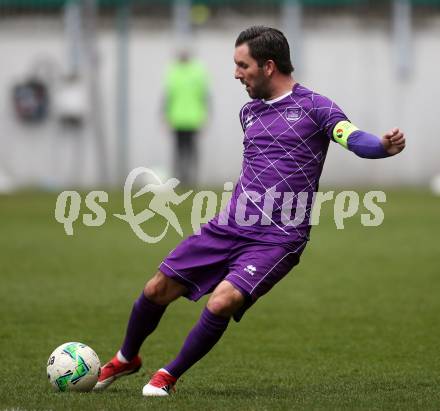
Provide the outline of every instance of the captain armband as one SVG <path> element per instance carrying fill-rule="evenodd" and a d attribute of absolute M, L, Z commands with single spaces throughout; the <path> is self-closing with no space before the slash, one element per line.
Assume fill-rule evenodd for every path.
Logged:
<path fill-rule="evenodd" d="M 354 125 L 348 121 L 344 120 L 337 123 L 333 130 L 333 139 L 338 143 L 347 149 L 349 149 L 348 146 L 348 139 L 351 134 L 359 129 Z"/>

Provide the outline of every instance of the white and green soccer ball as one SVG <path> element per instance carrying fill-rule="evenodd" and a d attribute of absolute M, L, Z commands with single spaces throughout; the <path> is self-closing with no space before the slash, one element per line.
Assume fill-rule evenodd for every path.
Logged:
<path fill-rule="evenodd" d="M 76 342 L 68 342 L 56 348 L 49 357 L 47 364 L 47 375 L 50 382 L 56 391 L 89 391 L 93 389 L 98 379 L 100 372 L 100 361 L 96 353 L 88 346 L 84 344 Z"/>

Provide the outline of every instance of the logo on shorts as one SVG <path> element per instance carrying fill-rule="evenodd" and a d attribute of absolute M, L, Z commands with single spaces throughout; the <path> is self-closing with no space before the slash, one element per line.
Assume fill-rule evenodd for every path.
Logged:
<path fill-rule="evenodd" d="M 255 274 L 256 270 L 257 270 L 255 266 L 251 265 L 249 265 L 243 270 L 245 271 L 252 275 L 253 276 Z"/>
<path fill-rule="evenodd" d="M 299 108 L 288 107 L 286 110 L 285 117 L 289 122 L 297 121 L 300 118 L 301 114 L 301 109 Z"/>

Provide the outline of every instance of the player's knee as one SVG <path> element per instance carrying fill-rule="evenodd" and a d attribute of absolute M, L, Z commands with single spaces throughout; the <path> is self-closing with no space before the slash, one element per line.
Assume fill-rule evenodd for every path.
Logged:
<path fill-rule="evenodd" d="M 214 293 L 208 301 L 207 307 L 211 313 L 221 316 L 228 317 L 233 315 L 242 305 L 244 302 L 244 297 L 239 291 L 234 289 L 227 292 L 218 293 Z"/>
<path fill-rule="evenodd" d="M 157 284 L 151 280 L 146 283 L 146 284 L 144 288 L 144 293 L 145 297 L 149 299 L 150 301 L 157 302 L 156 300 L 160 297 L 161 291 Z"/>
<path fill-rule="evenodd" d="M 173 280 L 168 278 L 162 272 L 157 272 L 146 284 L 143 291 L 145 296 L 151 301 L 157 304 L 162 305 L 166 305 L 185 293 L 186 288 L 181 285 Z"/>
<path fill-rule="evenodd" d="M 149 300 L 154 302 L 158 304 L 168 304 L 168 301 L 166 301 L 167 292 L 167 288 L 166 279 L 157 272 L 156 275 L 147 282 L 144 288 L 144 294 Z"/>
<path fill-rule="evenodd" d="M 218 298 L 213 298 L 208 301 L 207 307 L 211 313 L 221 316 L 228 317 L 233 314 L 229 312 L 230 310 L 230 306 L 227 301 L 222 300 L 224 299 Z"/>

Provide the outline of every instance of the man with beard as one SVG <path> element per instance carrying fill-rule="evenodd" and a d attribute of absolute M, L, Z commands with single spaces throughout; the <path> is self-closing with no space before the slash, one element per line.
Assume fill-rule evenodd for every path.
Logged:
<path fill-rule="evenodd" d="M 311 209 L 330 141 L 334 141 L 363 158 L 384 158 L 401 152 L 405 146 L 405 137 L 399 129 L 394 128 L 380 138 L 360 130 L 350 122 L 341 109 L 329 99 L 312 91 L 296 82 L 292 75 L 293 70 L 288 42 L 279 30 L 255 25 L 240 33 L 235 44 L 235 76 L 245 87 L 252 100 L 240 110 L 240 119 L 244 135 L 243 168 L 227 208 L 202 227 L 199 234 L 188 237 L 169 254 L 161 264 L 158 271 L 147 283 L 132 310 L 123 344 L 113 359 L 103 367 L 96 389 L 104 389 L 121 376 L 135 372 L 142 366 L 138 351 L 146 338 L 154 331 L 168 305 L 182 295 L 194 301 L 208 293 L 212 293 L 197 323 L 189 333 L 177 357 L 158 371 L 143 388 L 143 396 L 166 396 L 182 374 L 209 352 L 222 336 L 232 317 L 238 322 L 245 312 L 289 272 L 297 264 L 309 238 Z M 304 208 L 305 219 L 293 223 L 289 217 L 300 207 Z M 298 193 L 305 194 L 300 205 Z"/>

